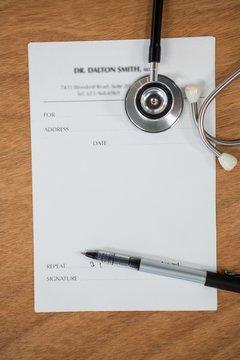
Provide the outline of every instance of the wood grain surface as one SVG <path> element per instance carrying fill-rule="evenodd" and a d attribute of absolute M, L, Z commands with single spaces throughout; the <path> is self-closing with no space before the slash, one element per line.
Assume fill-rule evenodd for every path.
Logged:
<path fill-rule="evenodd" d="M 238 294 L 219 291 L 219 307 L 217 312 L 127 312 L 33 313 L 33 237 L 31 183 L 31 161 L 27 45 L 31 41 L 53 41 L 148 38 L 151 13 L 151 0 L 87 0 L 61 0 L 0 0 L 0 71 L 1 161 L 0 178 L 1 200 L 0 206 L 1 240 L 1 328 L 0 339 L 1 345 L 0 358 L 4 360 L 66 359 L 70 360 L 121 359 L 137 360 L 198 359 L 240 359 L 240 299 Z M 216 79 L 218 83 L 239 66 L 240 22 L 240 0 L 171 0 L 165 1 L 163 37 L 175 37 L 211 35 L 216 37 Z M 228 268 L 240 271 L 240 244 L 239 240 L 240 220 L 240 165 L 230 173 L 225 172 L 217 166 L 217 230 L 218 262 L 219 268 Z M 239 79 L 217 99 L 217 134 L 226 138 L 240 137 L 239 114 Z M 232 152 L 240 158 L 240 151 L 234 148 Z"/>

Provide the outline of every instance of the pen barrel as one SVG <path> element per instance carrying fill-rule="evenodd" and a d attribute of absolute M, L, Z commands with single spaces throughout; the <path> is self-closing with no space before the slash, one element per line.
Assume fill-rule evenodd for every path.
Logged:
<path fill-rule="evenodd" d="M 170 264 L 163 262 L 162 262 L 155 260 L 142 258 L 140 264 L 139 271 L 141 271 L 158 275 L 194 282 L 204 284 L 206 280 L 206 271 L 199 269 L 190 268 L 185 266 L 182 266 L 178 264 Z"/>
<path fill-rule="evenodd" d="M 236 275 L 228 274 L 212 273 L 214 272 L 207 272 L 206 281 L 204 285 L 210 287 L 212 287 L 221 289 L 234 292 L 240 292 L 240 277 Z"/>

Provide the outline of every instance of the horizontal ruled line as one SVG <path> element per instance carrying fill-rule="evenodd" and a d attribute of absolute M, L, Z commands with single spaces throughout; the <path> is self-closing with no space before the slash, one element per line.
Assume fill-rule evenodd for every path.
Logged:
<path fill-rule="evenodd" d="M 89 100 L 46 100 L 42 102 L 47 103 L 65 103 L 82 102 L 110 102 L 119 101 L 123 101 L 126 99 L 93 99 Z M 206 97 L 202 96 L 201 95 L 200 99 L 204 99 Z M 184 95 L 183 99 L 185 100 L 187 99 Z"/>
<path fill-rule="evenodd" d="M 98 99 L 94 100 L 95 99 L 91 100 L 46 100 L 42 102 L 47 103 L 64 103 L 81 102 L 109 102 L 120 101 L 124 101 L 124 99 Z"/>

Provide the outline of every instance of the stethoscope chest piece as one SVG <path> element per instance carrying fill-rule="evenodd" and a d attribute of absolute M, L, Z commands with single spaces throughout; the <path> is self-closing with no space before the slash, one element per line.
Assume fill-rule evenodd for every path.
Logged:
<path fill-rule="evenodd" d="M 174 81 L 167 77 L 159 74 L 156 81 L 150 81 L 150 77 L 146 76 L 136 81 L 129 89 L 126 95 L 125 102 L 126 113 L 133 124 L 138 127 L 138 128 L 147 132 L 161 132 L 171 128 L 178 120 L 181 114 L 183 107 L 183 99 L 181 91 Z"/>

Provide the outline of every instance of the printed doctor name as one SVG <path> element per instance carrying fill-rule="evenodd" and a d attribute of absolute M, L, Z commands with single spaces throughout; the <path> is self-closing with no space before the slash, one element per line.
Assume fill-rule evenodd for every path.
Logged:
<path fill-rule="evenodd" d="M 128 72 L 141 72 L 141 70 L 139 66 L 119 66 L 117 67 L 89 67 L 85 69 L 86 68 L 80 67 L 76 67 L 74 68 L 74 72 L 75 74 L 92 73 L 109 73 Z"/>

